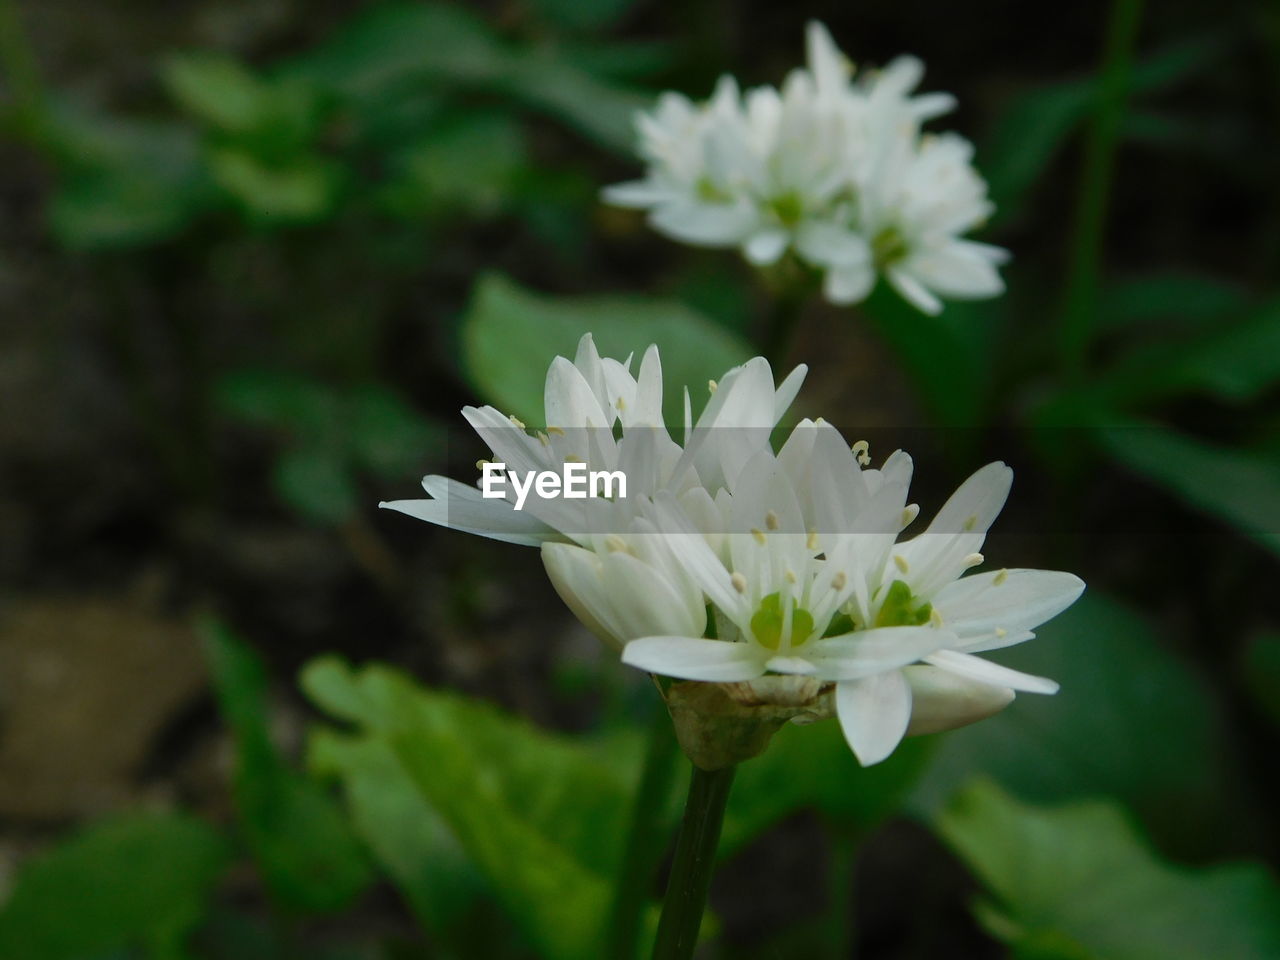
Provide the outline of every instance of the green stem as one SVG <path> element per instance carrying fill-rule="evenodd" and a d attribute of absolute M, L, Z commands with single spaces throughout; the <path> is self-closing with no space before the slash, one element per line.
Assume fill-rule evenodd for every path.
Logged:
<path fill-rule="evenodd" d="M 40 141 L 45 131 L 45 104 L 44 89 L 35 57 L 21 19 L 15 0 L 0 0 L 0 67 L 8 84 L 14 107 L 14 116 L 19 130 L 34 141 Z"/>
<path fill-rule="evenodd" d="M 1081 172 L 1074 241 L 1071 249 L 1067 292 L 1060 332 L 1060 349 L 1063 372 L 1069 381 L 1078 382 L 1083 374 L 1096 319 L 1103 240 L 1119 130 L 1125 109 L 1135 41 L 1143 0 L 1112 0 L 1106 35 L 1097 105 L 1085 149 Z"/>
<path fill-rule="evenodd" d="M 662 701 L 657 700 L 651 722 L 647 747 L 615 888 L 615 895 L 607 933 L 607 956 L 619 960 L 636 960 L 643 916 L 657 867 L 669 841 L 663 830 L 665 805 L 675 774 L 675 760 L 678 750 L 670 718 Z"/>
<path fill-rule="evenodd" d="M 732 766 L 715 771 L 707 771 L 694 766 L 682 823 L 664 902 L 652 960 L 688 960 L 692 957 L 697 941 L 711 879 L 726 806 L 736 768 Z"/>

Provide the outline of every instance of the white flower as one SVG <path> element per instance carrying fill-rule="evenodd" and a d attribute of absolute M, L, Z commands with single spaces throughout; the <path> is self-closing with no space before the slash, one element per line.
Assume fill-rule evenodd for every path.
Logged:
<path fill-rule="evenodd" d="M 920 124 L 952 109 L 955 100 L 946 94 L 911 96 L 924 71 L 919 59 L 904 57 L 854 83 L 851 66 L 820 23 L 807 27 L 807 67 L 791 72 L 780 90 L 767 86 L 741 93 L 733 77 L 722 77 L 710 101 L 698 106 L 679 93 L 664 93 L 654 111 L 637 116 L 640 150 L 649 167 L 644 179 L 606 188 L 607 202 L 648 210 L 652 227 L 672 238 L 696 245 L 739 248 L 748 260 L 761 267 L 775 262 L 789 250 L 825 275 L 825 294 L 835 303 L 854 303 L 866 297 L 880 273 L 919 308 L 935 313 L 940 304 L 930 290 L 947 297 L 990 297 L 1003 289 L 993 268 L 1004 257 L 1003 250 L 958 239 L 988 216 L 985 186 L 970 165 L 971 149 L 958 137 L 921 138 Z"/>

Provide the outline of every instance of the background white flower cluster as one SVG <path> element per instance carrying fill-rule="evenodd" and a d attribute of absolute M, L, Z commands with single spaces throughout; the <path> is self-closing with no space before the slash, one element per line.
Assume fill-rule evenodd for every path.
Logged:
<path fill-rule="evenodd" d="M 959 135 L 923 133 L 921 125 L 953 108 L 950 94 L 911 95 L 924 73 L 921 61 L 902 56 L 880 71 L 868 71 L 857 77 L 823 25 L 812 21 L 808 27 L 806 67 L 793 70 L 780 89 L 766 86 L 742 92 L 733 76 L 723 76 L 709 102 L 699 104 L 676 92 L 663 93 L 654 111 L 637 116 L 641 153 L 650 166 L 644 179 L 606 188 L 605 199 L 616 205 L 647 209 L 651 226 L 669 237 L 695 245 L 739 248 L 750 262 L 762 266 L 778 262 L 788 251 L 823 274 L 825 297 L 841 305 L 865 300 L 881 275 L 909 302 L 929 314 L 942 310 L 942 298 L 986 298 L 1004 291 L 997 268 L 1008 256 L 1003 249 L 963 238 L 992 213 L 985 183 L 972 166 L 973 146 Z"/>

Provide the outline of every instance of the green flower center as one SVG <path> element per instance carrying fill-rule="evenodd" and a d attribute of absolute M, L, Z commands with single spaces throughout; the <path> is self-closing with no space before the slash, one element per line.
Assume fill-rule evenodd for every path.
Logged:
<path fill-rule="evenodd" d="M 732 201 L 733 197 L 728 191 L 716 183 L 710 177 L 704 176 L 697 181 L 696 190 L 698 198 L 706 203 L 728 203 Z"/>
<path fill-rule="evenodd" d="M 753 635 L 760 644 L 770 650 L 777 650 L 782 645 L 784 613 L 780 593 L 776 592 L 762 598 L 760 607 L 752 617 L 750 623 Z M 791 630 L 787 638 L 789 647 L 798 647 L 806 642 L 814 628 L 813 618 L 809 611 L 800 607 L 795 600 L 791 598 Z"/>
<path fill-rule="evenodd" d="M 874 261 L 878 267 L 882 267 L 893 264 L 905 258 L 908 252 L 908 247 L 905 239 L 896 227 L 890 226 L 882 229 L 871 241 L 871 248 Z"/>
<path fill-rule="evenodd" d="M 929 623 L 933 613 L 933 609 L 930 603 L 922 602 L 912 594 L 910 587 L 903 580 L 895 580 L 890 586 L 875 620 L 875 627 L 922 625 Z"/>
<path fill-rule="evenodd" d="M 804 215 L 804 208 L 802 199 L 798 193 L 792 191 L 776 197 L 770 201 L 769 208 L 784 227 L 793 227 L 800 223 Z"/>

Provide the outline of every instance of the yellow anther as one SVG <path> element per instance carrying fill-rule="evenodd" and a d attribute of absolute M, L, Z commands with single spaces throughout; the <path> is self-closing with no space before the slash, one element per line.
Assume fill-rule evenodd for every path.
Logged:
<path fill-rule="evenodd" d="M 793 585 L 797 584 L 798 579 L 794 571 L 787 569 L 784 575 L 787 582 Z"/>
<path fill-rule="evenodd" d="M 564 461 L 566 463 L 584 463 L 585 461 L 580 457 L 574 454 L 569 454 L 565 456 Z"/>
<path fill-rule="evenodd" d="M 963 563 L 966 568 L 976 567 L 984 562 L 984 557 L 981 553 L 975 552 L 969 554 L 964 558 Z"/>
<path fill-rule="evenodd" d="M 562 436 L 566 436 L 564 429 L 557 426 L 548 426 L 546 432 L 551 435 Z"/>
<path fill-rule="evenodd" d="M 731 577 L 731 582 L 736 591 L 741 594 L 745 594 L 747 589 L 747 581 L 744 575 L 740 572 L 735 571 Z"/>
<path fill-rule="evenodd" d="M 808 531 L 808 535 L 806 541 L 806 548 L 811 551 L 816 551 L 819 547 L 819 542 L 817 530 L 812 528 Z"/>
<path fill-rule="evenodd" d="M 832 579 L 831 584 L 832 589 L 838 591 L 842 591 L 847 584 L 847 574 L 843 571 L 838 571 Z"/>
<path fill-rule="evenodd" d="M 997 638 L 1003 638 L 1007 636 L 1007 629 L 998 627 L 995 630 L 995 634 Z"/>
<path fill-rule="evenodd" d="M 535 435 L 543 446 L 550 446 L 550 440 L 548 435 L 544 432 L 538 431 Z"/>
<path fill-rule="evenodd" d="M 869 452 L 870 446 L 868 440 L 860 440 L 853 444 L 851 451 L 860 465 L 865 466 L 869 465 L 871 461 Z"/>
<path fill-rule="evenodd" d="M 977 515 L 972 515 L 966 519 L 963 525 L 963 532 L 972 532 L 976 527 L 978 520 Z"/>
<path fill-rule="evenodd" d="M 476 461 L 476 469 L 483 472 L 485 466 L 492 462 L 486 459 L 480 459 Z"/>
<path fill-rule="evenodd" d="M 509 419 L 512 424 L 521 429 L 526 429 L 526 424 L 519 419 L 515 415 L 510 415 Z"/>
<path fill-rule="evenodd" d="M 902 513 L 902 520 L 901 524 L 903 528 L 911 524 L 918 515 L 920 511 L 919 505 L 914 503 L 906 506 Z"/>
<path fill-rule="evenodd" d="M 626 405 L 623 396 L 618 396 L 615 403 L 616 408 L 620 411 L 624 411 L 626 409 Z"/>
<path fill-rule="evenodd" d="M 908 561 L 901 555 L 894 555 L 893 560 L 895 565 L 901 573 L 908 574 L 910 569 Z"/>
<path fill-rule="evenodd" d="M 1008 578 L 1008 569 L 1002 569 L 996 573 L 993 579 L 992 584 L 997 586 L 1003 584 Z"/>
<path fill-rule="evenodd" d="M 630 553 L 630 547 L 622 538 L 615 534 L 610 534 L 605 539 L 605 545 L 607 550 L 612 553 L 622 552 L 626 553 Z"/>
<path fill-rule="evenodd" d="M 763 531 L 758 528 L 751 528 L 751 534 L 758 544 L 765 545 L 766 541 L 766 537 Z"/>
<path fill-rule="evenodd" d="M 708 381 L 708 387 L 709 393 L 714 394 L 717 389 L 717 382 L 713 379 Z"/>
<path fill-rule="evenodd" d="M 779 528 L 779 518 L 775 511 L 769 509 L 765 516 L 765 524 L 767 529 L 771 531 L 777 531 Z"/>

